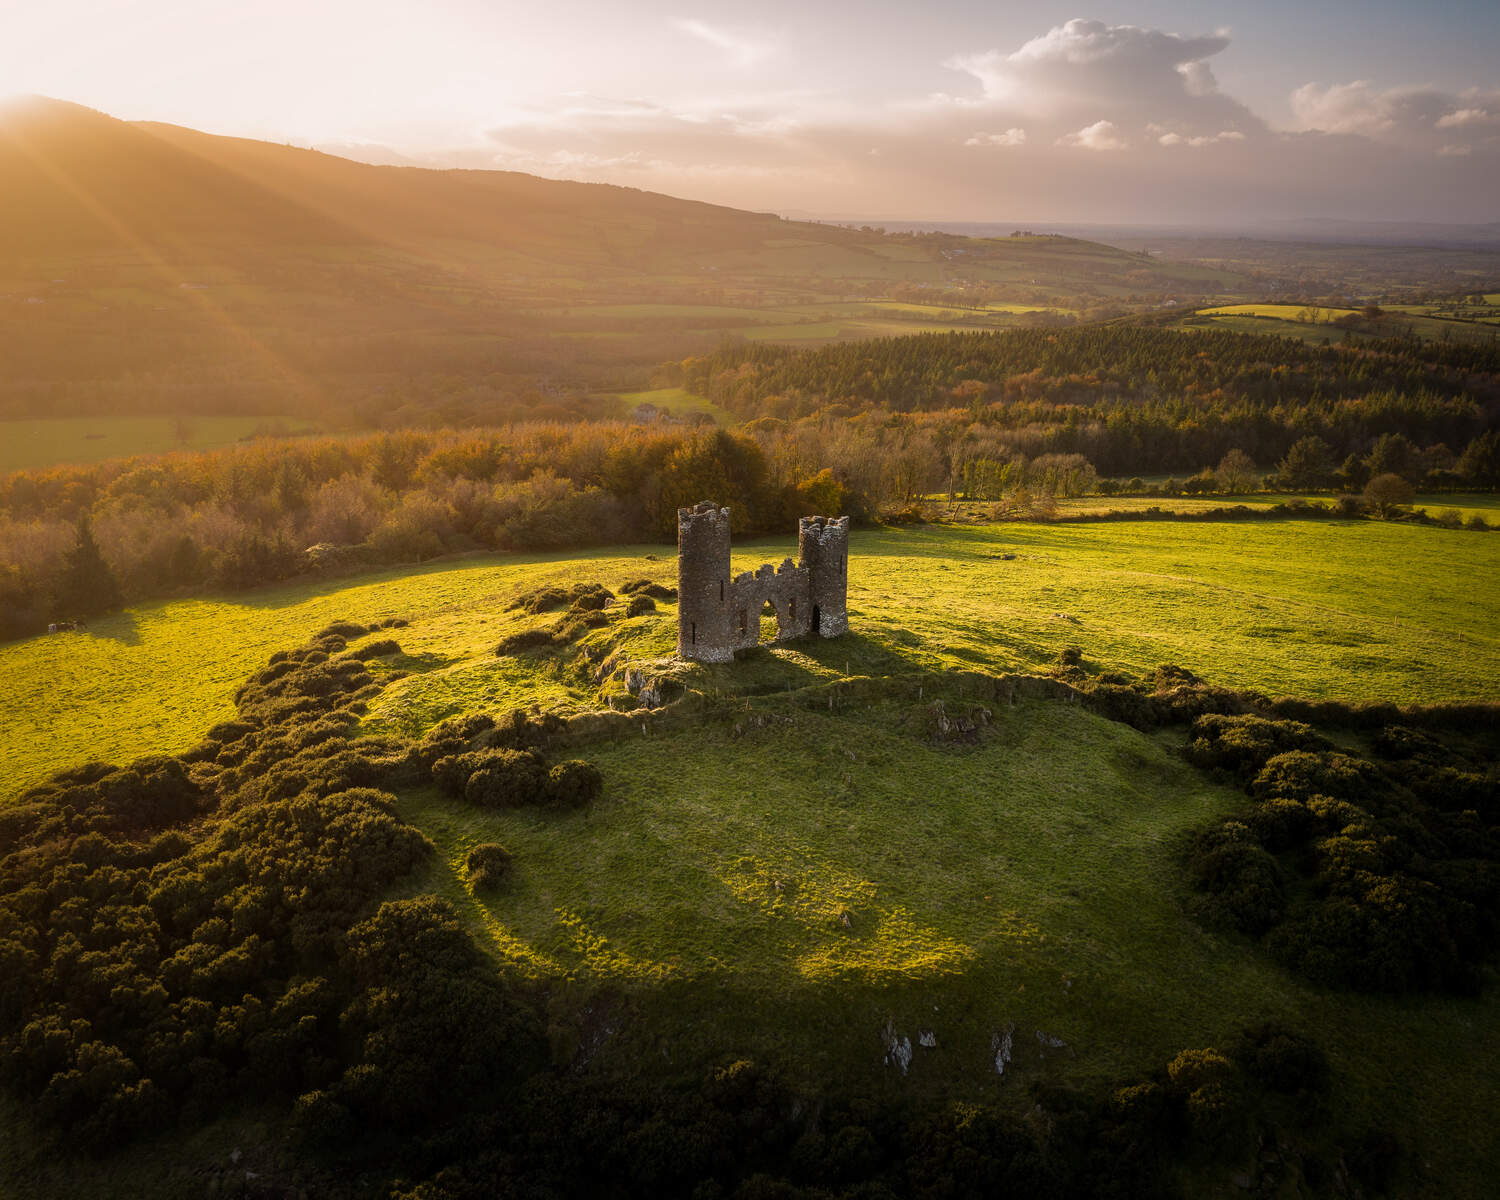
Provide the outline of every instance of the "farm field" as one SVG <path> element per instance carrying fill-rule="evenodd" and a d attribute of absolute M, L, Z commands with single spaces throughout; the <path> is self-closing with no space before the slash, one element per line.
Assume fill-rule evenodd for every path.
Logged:
<path fill-rule="evenodd" d="M 1294 304 L 1236 304 L 1203 309 L 1187 317 L 1177 328 L 1188 329 L 1209 327 L 1247 333 L 1272 333 L 1295 337 L 1309 344 L 1336 343 L 1351 331 L 1330 323 L 1338 318 L 1358 314 L 1355 309 Z M 1377 328 L 1362 328 L 1352 331 L 1358 336 L 1402 336 L 1411 333 L 1425 340 L 1449 340 L 1465 342 L 1490 342 L 1497 332 L 1486 314 L 1482 319 L 1465 320 L 1429 315 L 1438 311 L 1451 312 L 1451 306 L 1425 305 L 1398 305 L 1385 308 L 1386 315 Z M 1314 309 L 1318 318 L 1313 322 L 1302 318 Z"/>
<path fill-rule="evenodd" d="M 733 415 L 712 402 L 681 388 L 660 388 L 621 394 L 620 399 L 632 407 L 648 403 L 675 416 L 700 414 L 711 418 L 720 425 L 728 425 L 736 423 Z"/>
<path fill-rule="evenodd" d="M 1484 534 L 1363 521 L 1215 525 L 1151 523 L 950 527 L 856 533 L 852 542 L 850 597 L 859 637 L 837 645 L 872 656 L 866 673 L 889 673 L 892 655 L 905 669 L 1031 670 L 1051 662 L 1064 646 L 1078 645 L 1089 662 L 1139 674 L 1171 661 L 1221 684 L 1301 696 L 1422 702 L 1491 698 L 1500 667 L 1499 596 L 1471 582 L 1500 575 L 1500 538 Z M 127 759 L 150 752 L 181 750 L 230 713 L 233 690 L 266 655 L 337 619 L 414 618 L 400 642 L 426 669 L 386 695 L 422 720 L 477 706 L 513 706 L 527 697 L 490 649 L 518 620 L 501 610 L 511 595 L 541 584 L 595 578 L 611 586 L 641 575 L 675 581 L 672 547 L 636 547 L 583 554 L 478 557 L 381 572 L 342 582 L 304 582 L 235 596 L 149 604 L 94 622 L 86 632 L 44 636 L 0 647 L 0 667 L 10 682 L 0 702 L 0 795 L 10 794 L 52 771 L 89 758 Z M 738 545 L 736 570 L 796 552 L 790 539 Z M 594 696 L 560 684 L 546 701 L 592 704 Z M 822 669 L 823 677 L 852 665 L 846 660 Z"/>
<path fill-rule="evenodd" d="M 608 320 L 680 322 L 681 329 L 743 337 L 749 340 L 802 344 L 982 328 L 1016 328 L 1019 315 L 1034 312 L 1069 314 L 1076 310 L 1057 306 L 996 302 L 977 309 L 885 299 L 853 300 L 842 299 L 791 304 L 780 302 L 763 305 L 697 305 L 658 303 L 581 305 L 540 310 L 540 314 L 564 319 L 578 324 L 575 336 L 595 337 L 620 336 L 624 332 L 590 329 L 589 323 Z"/>
<path fill-rule="evenodd" d="M 1057 506 L 1058 515 L 1084 515 L 1105 513 L 1111 511 L 1141 511 L 1153 507 L 1172 512 L 1195 512 L 1242 505 L 1251 508 L 1267 508 L 1280 504 L 1295 502 L 1326 505 L 1334 504 L 1341 497 L 1327 493 L 1262 493 L 1231 495 L 1182 496 L 1111 496 L 1091 495 L 1058 499 Z M 1500 523 L 1500 495 L 1481 493 L 1432 493 L 1416 495 L 1411 508 L 1425 510 L 1430 516 L 1454 510 L 1464 518 L 1479 516 L 1493 523 Z M 958 507 L 960 512 L 973 505 L 960 501 Z"/>
<path fill-rule="evenodd" d="M 196 416 L 180 423 L 172 417 L 143 416 L 121 417 L 100 416 L 0 421 L 0 473 L 75 463 L 91 463 L 113 458 L 178 451 L 215 449 L 231 445 L 260 431 L 286 432 L 303 424 L 282 418 Z"/>

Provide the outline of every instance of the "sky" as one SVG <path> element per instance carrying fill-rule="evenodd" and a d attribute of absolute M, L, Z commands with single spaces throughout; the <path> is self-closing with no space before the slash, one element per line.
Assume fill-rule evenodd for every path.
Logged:
<path fill-rule="evenodd" d="M 1230 225 L 1307 217 L 1464 222 L 1500 221 L 1500 0 L 1319 0 L 1135 0 L 1131 3 L 980 0 L 762 0 L 754 5 L 627 0 L 0 0 L 0 94 L 36 92 L 121 116 L 321 148 L 369 160 L 493 168 L 626 185 L 763 211 L 877 219 Z"/>

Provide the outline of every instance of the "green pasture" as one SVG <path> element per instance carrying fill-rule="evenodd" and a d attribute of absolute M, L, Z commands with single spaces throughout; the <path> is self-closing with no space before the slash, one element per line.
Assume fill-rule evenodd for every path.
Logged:
<path fill-rule="evenodd" d="M 1317 310 L 1324 322 L 1345 315 L 1355 315 L 1359 310 L 1348 308 L 1325 307 L 1296 304 L 1234 304 L 1199 310 L 1205 315 L 1245 316 L 1299 321 L 1301 313 L 1310 309 Z"/>
<path fill-rule="evenodd" d="M 601 997 L 631 1014 L 597 1053 L 642 1079 L 742 1057 L 774 1063 L 795 1080 L 954 1099 L 1007 1098 L 1023 1109 L 1031 1079 L 1095 1085 L 1157 1069 L 1182 1048 L 1225 1044 L 1245 1025 L 1275 1019 L 1313 1033 L 1333 1062 L 1339 1094 L 1366 1119 L 1396 1126 L 1446 1196 L 1480 1196 L 1500 1145 L 1489 1115 L 1500 1102 L 1500 1027 L 1494 999 L 1387 999 L 1325 992 L 1296 982 L 1244 940 L 1208 933 L 1185 914 L 1177 855 L 1187 833 L 1245 801 L 1181 759 L 1181 729 L 1147 735 L 1057 700 L 989 706 L 976 745 L 929 741 L 931 702 L 977 714 L 977 703 L 937 684 L 898 684 L 870 703 L 825 704 L 815 685 L 849 676 L 902 676 L 947 668 L 1035 672 L 1076 644 L 1088 665 L 1140 672 L 1169 660 L 1221 683 L 1295 695 L 1410 700 L 1490 698 L 1500 658 L 1496 595 L 1472 585 L 1500 569 L 1500 537 L 1370 521 L 1259 525 L 1111 524 L 926 527 L 856 533 L 850 561 L 851 632 L 842 639 L 776 645 L 724 667 L 674 666 L 675 605 L 611 623 L 568 652 L 494 656 L 500 636 L 558 619 L 504 611 L 515 593 L 547 583 L 675 578 L 671 547 L 466 559 L 229 597 L 141 606 L 88 629 L 0 647 L 9 687 L 0 697 L 0 798 L 69 762 L 183 749 L 230 712 L 234 688 L 271 653 L 338 619 L 406 618 L 394 679 L 373 703 L 363 728 L 416 735 L 452 713 L 535 706 L 565 713 L 601 708 L 601 656 L 681 677 L 720 705 L 701 719 L 579 746 L 606 776 L 605 796 L 584 812 L 481 811 L 422 787 L 399 797 L 402 813 L 432 838 L 438 854 L 404 889 L 445 895 L 499 964 L 548 985 L 552 1042 L 562 1054 L 590 1035 L 590 1013 Z M 469 848 L 498 840 L 517 856 L 511 882 L 476 895 L 462 869 Z M 883 1063 L 882 1032 L 935 1038 L 903 1075 Z M 796 552 L 789 538 L 736 545 L 735 571 Z M 1004 1077 L 994 1073 L 995 1040 L 1010 1032 L 1014 1054 Z"/>
<path fill-rule="evenodd" d="M 1195 512 L 1227 507 L 1269 508 L 1275 505 L 1296 502 L 1329 506 L 1337 503 L 1341 497 L 1327 493 L 1260 493 L 1231 495 L 1171 496 L 1106 496 L 1094 494 L 1057 500 L 1057 512 L 1061 515 L 1085 515 L 1119 511 L 1136 512 L 1155 507 L 1170 512 Z M 1446 512 L 1456 512 L 1464 519 L 1477 515 L 1492 523 L 1500 524 L 1500 493 L 1430 493 L 1416 495 L 1411 507 L 1435 517 Z M 954 507 L 961 513 L 967 511 L 978 514 L 985 507 L 982 502 L 959 501 Z"/>
<path fill-rule="evenodd" d="M 181 419 L 161 416 L 100 417 L 0 420 L 0 473 L 68 464 L 96 462 L 114 458 L 188 450 L 209 450 L 231 445 L 262 430 L 300 428 L 304 423 L 284 418 L 197 416 Z"/>
<path fill-rule="evenodd" d="M 1493 697 L 1500 672 L 1500 595 L 1474 582 L 1500 577 L 1500 536 L 1367 521 L 1227 523 L 1014 524 L 860 532 L 853 537 L 849 587 L 859 645 L 897 657 L 907 669 L 1027 670 L 1046 664 L 1065 646 L 1078 644 L 1089 662 L 1138 673 L 1171 661 L 1227 685 L 1292 695 L 1419 702 Z M 529 699 L 488 651 L 518 620 L 501 609 L 512 594 L 539 584 L 593 578 L 613 586 L 642 574 L 672 582 L 676 567 L 671 546 L 572 554 L 486 556 L 394 569 L 337 582 L 300 582 L 233 596 L 151 603 L 93 622 L 88 630 L 0 645 L 7 688 L 0 692 L 0 797 L 55 770 L 91 758 L 126 760 L 145 753 L 183 749 L 230 712 L 233 689 L 273 650 L 293 644 L 334 619 L 412 618 L 399 639 L 429 670 L 389 690 L 385 703 L 414 705 L 418 719 L 454 705 L 513 706 Z M 796 553 L 789 538 L 736 547 L 736 570 Z M 559 687 L 585 707 L 597 697 L 565 680 Z M 423 699 L 439 683 L 453 699 Z"/>
<path fill-rule="evenodd" d="M 660 388 L 620 394 L 620 399 L 632 408 L 643 403 L 649 403 L 676 416 L 699 414 L 710 416 L 717 424 L 726 425 L 737 423 L 734 416 L 709 400 L 698 396 L 682 388 Z"/>
<path fill-rule="evenodd" d="M 1336 318 L 1357 313 L 1355 309 L 1287 304 L 1237 304 L 1199 310 L 1197 316 L 1211 318 L 1212 328 L 1241 332 L 1290 336 L 1309 344 L 1340 341 L 1349 331 L 1330 323 Z M 1398 306 L 1386 309 L 1387 319 L 1381 322 L 1378 334 L 1364 328 L 1352 331 L 1357 337 L 1398 336 L 1409 331 L 1425 341 L 1489 342 L 1495 335 L 1495 328 L 1486 321 L 1424 315 L 1429 306 Z M 1300 319 L 1300 315 L 1310 308 L 1316 309 L 1320 317 L 1315 323 Z M 1200 322 L 1178 325 L 1183 329 L 1204 328 Z"/>

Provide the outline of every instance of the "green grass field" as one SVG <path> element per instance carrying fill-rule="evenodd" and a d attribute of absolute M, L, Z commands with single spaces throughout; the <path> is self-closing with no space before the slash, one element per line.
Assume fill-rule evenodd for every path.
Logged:
<path fill-rule="evenodd" d="M 1302 986 L 1244 940 L 1208 933 L 1184 914 L 1177 855 L 1187 833 L 1245 801 L 1182 761 L 1180 728 L 1148 735 L 1055 700 L 996 707 L 978 745 L 935 745 L 924 737 L 929 685 L 897 684 L 867 703 L 824 704 L 814 685 L 842 678 L 950 669 L 1035 670 L 1075 643 L 1088 663 L 1138 672 L 1171 660 L 1221 683 L 1309 696 L 1419 700 L 1490 698 L 1500 661 L 1499 598 L 1471 583 L 1500 569 L 1500 537 L 1396 524 L 1295 522 L 1260 525 L 1100 524 L 921 528 L 857 533 L 850 562 L 851 634 L 835 641 L 781 645 L 721 667 L 670 665 L 674 605 L 589 633 L 586 655 L 494 657 L 502 634 L 557 619 L 504 612 L 514 593 L 544 583 L 674 577 L 671 548 L 465 560 L 228 598 L 143 606 L 89 630 L 0 647 L 10 687 L 0 699 L 3 794 L 79 758 L 182 749 L 229 712 L 234 687 L 268 655 L 336 619 L 409 618 L 394 666 L 413 672 L 376 698 L 363 727 L 415 735 L 452 713 L 539 706 L 567 713 L 601 706 L 591 662 L 604 652 L 682 677 L 724 706 L 698 721 L 579 746 L 605 773 L 605 797 L 580 814 L 477 810 L 424 788 L 400 796 L 401 811 L 436 843 L 436 860 L 403 888 L 446 896 L 496 961 L 548 986 L 554 1045 L 589 1036 L 589 1012 L 600 999 L 631 1012 L 600 1054 L 645 1076 L 743 1056 L 774 1063 L 796 1080 L 953 1099 L 999 1098 L 1026 1107 L 1025 1082 L 1049 1078 L 1091 1086 L 1158 1068 L 1181 1048 L 1223 1044 L 1245 1025 L 1272 1018 L 1312 1032 L 1333 1061 L 1340 1097 L 1367 1119 L 1395 1126 L 1446 1196 L 1481 1196 L 1500 1147 L 1490 1114 L 1500 1102 L 1500 1016 L 1495 999 L 1367 998 Z M 499 840 L 516 854 L 515 876 L 502 890 L 476 896 L 461 869 L 470 846 Z M 936 1035 L 903 1078 L 881 1062 L 886 1024 L 903 1036 Z M 736 546 L 736 570 L 793 550 L 780 539 Z M 994 1037 L 1014 1025 L 1016 1054 L 1003 1082 L 993 1073 Z"/>
<path fill-rule="evenodd" d="M 228 446 L 261 430 L 296 431 L 306 423 L 283 418 L 194 416 L 180 422 L 170 417 L 99 417 L 89 417 L 0 421 L 0 473 L 75 463 L 91 463 L 113 458 L 187 450 L 206 450 Z"/>
<path fill-rule="evenodd" d="M 1111 496 L 1089 495 L 1057 500 L 1057 510 L 1060 515 L 1083 515 L 1119 511 L 1141 511 L 1153 507 L 1172 512 L 1195 512 L 1242 505 L 1249 508 L 1268 508 L 1277 504 L 1296 502 L 1325 505 L 1335 504 L 1340 497 L 1327 493 L 1259 493 L 1239 495 L 1175 496 Z M 1500 495 L 1489 493 L 1431 493 L 1416 495 L 1411 507 L 1434 516 L 1448 512 L 1456 512 L 1464 519 L 1477 515 L 1492 523 L 1500 523 Z M 981 506 L 961 501 L 957 505 L 958 511 L 973 510 Z"/>
<path fill-rule="evenodd" d="M 633 408 L 638 405 L 648 403 L 675 416 L 703 415 L 712 418 L 717 424 L 724 425 L 736 424 L 736 420 L 732 414 L 710 401 L 681 388 L 660 388 L 621 394 L 620 399 Z"/>
<path fill-rule="evenodd" d="M 1331 308 L 1293 304 L 1239 304 L 1222 306 L 1200 310 L 1205 315 L 1225 315 L 1259 317 L 1298 321 L 1299 315 L 1311 307 L 1315 307 L 1324 321 L 1343 316 L 1355 314 L 1358 310 L 1347 308 Z"/>
<path fill-rule="evenodd" d="M 1348 331 L 1330 323 L 1336 318 L 1357 314 L 1355 309 L 1285 304 L 1236 304 L 1204 309 L 1178 327 L 1184 329 L 1205 328 L 1205 317 L 1209 327 L 1237 332 L 1290 336 L 1309 344 L 1340 341 Z M 1374 328 L 1356 330 L 1357 336 L 1403 336 L 1408 330 L 1424 340 L 1448 340 L 1466 342 L 1488 342 L 1496 335 L 1496 328 L 1488 319 L 1461 320 L 1431 315 L 1439 306 L 1407 306 L 1387 307 L 1388 320 L 1381 323 L 1378 332 Z M 1311 310 L 1318 314 L 1316 322 L 1302 319 Z"/>
<path fill-rule="evenodd" d="M 1326 523 L 1005 525 L 859 533 L 854 537 L 850 592 L 860 634 L 874 650 L 898 655 L 913 669 L 1028 670 L 1076 643 L 1089 660 L 1136 673 L 1173 661 L 1221 683 L 1281 694 L 1424 701 L 1491 697 L 1500 664 L 1499 596 L 1472 583 L 1500 574 L 1500 537 L 1379 522 Z M 507 705 L 526 699 L 487 651 L 517 619 L 500 611 L 509 595 L 544 582 L 597 578 L 611 585 L 644 573 L 670 581 L 675 570 L 671 547 L 570 555 L 484 556 L 368 575 L 343 583 L 299 583 L 236 596 L 148 604 L 93 623 L 87 632 L 44 636 L 0 647 L 7 688 L 0 696 L 0 791 L 7 794 L 63 766 L 88 758 L 126 759 L 152 751 L 182 749 L 229 712 L 233 689 L 265 656 L 335 619 L 414 618 L 401 644 L 443 666 L 420 685 L 448 687 L 458 704 Z M 736 549 L 740 569 L 796 552 L 790 542 L 771 541 Z"/>

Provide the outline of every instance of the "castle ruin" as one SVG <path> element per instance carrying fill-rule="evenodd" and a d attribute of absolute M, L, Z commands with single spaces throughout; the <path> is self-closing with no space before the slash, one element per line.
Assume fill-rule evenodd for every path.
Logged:
<path fill-rule="evenodd" d="M 679 562 L 679 617 L 678 658 L 706 662 L 731 662 L 735 650 L 753 648 L 759 641 L 761 611 L 769 601 L 777 617 L 777 642 L 812 635 L 833 639 L 847 631 L 848 517 L 806 516 L 799 520 L 799 563 L 786 558 L 778 569 L 768 564 L 731 578 L 729 509 L 707 501 L 678 510 Z"/>

